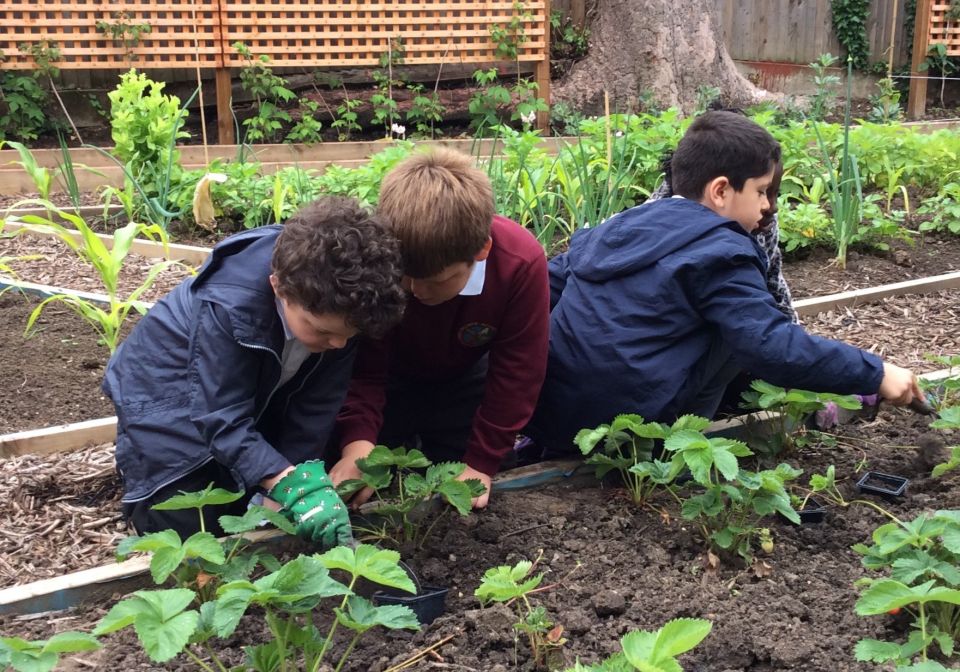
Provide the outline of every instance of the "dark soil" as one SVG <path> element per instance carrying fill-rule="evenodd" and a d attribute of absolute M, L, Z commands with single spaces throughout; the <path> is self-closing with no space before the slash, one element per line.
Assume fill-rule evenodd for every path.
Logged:
<path fill-rule="evenodd" d="M 106 347 L 97 343 L 97 336 L 90 325 L 64 305 L 48 304 L 38 320 L 31 336 L 24 338 L 24 331 L 29 315 L 37 304 L 37 299 L 9 291 L 0 296 L 0 332 L 4 346 L 0 350 L 0 380 L 4 381 L 0 389 L 0 434 L 29 429 L 33 429 L 114 415 L 113 405 L 99 389 L 109 352 Z"/>
<path fill-rule="evenodd" d="M 704 548 L 696 530 L 677 516 L 675 503 L 662 498 L 639 510 L 615 487 L 599 488 L 581 479 L 533 490 L 495 493 L 487 510 L 440 524 L 429 548 L 409 558 L 424 582 L 450 586 L 448 613 L 419 634 L 371 632 L 344 669 L 380 672 L 447 636 L 454 637 L 438 649 L 439 660 L 429 658 L 406 669 L 418 672 L 440 669 L 490 671 L 531 670 L 526 643 L 514 644 L 511 613 L 503 608 L 480 609 L 473 592 L 487 567 L 540 557 L 537 569 L 545 573 L 544 585 L 560 584 L 533 596 L 565 630 L 567 659 L 593 662 L 617 650 L 619 637 L 635 628 L 653 629 L 678 616 L 706 618 L 714 622 L 713 633 L 692 653 L 683 657 L 684 670 L 708 672 L 865 671 L 877 668 L 853 661 L 853 645 L 864 636 L 902 641 L 908 622 L 891 616 L 858 618 L 852 609 L 858 592 L 852 584 L 866 573 L 850 545 L 870 540 L 871 531 L 886 520 L 870 508 L 830 509 L 823 524 L 798 527 L 770 520 L 776 548 L 752 571 L 729 559 L 715 573 L 704 569 Z M 842 492 L 855 499 L 853 483 L 868 469 L 912 478 L 906 498 L 884 505 L 903 520 L 929 509 L 960 507 L 957 475 L 928 479 L 930 464 L 945 456 L 941 442 L 934 456 L 915 448 L 927 431 L 928 420 L 899 410 L 883 410 L 874 422 L 843 427 L 837 448 L 816 446 L 788 459 L 811 474 L 835 463 Z M 185 658 L 160 666 L 146 661 L 131 631 L 108 637 L 105 650 L 80 656 L 86 664 L 100 669 L 197 669 Z M 107 604 L 31 620 L 0 618 L 0 633 L 37 637 L 59 630 L 89 628 L 105 611 Z M 262 618 L 250 616 L 220 651 L 231 663 L 240 661 L 240 646 L 264 640 Z"/>

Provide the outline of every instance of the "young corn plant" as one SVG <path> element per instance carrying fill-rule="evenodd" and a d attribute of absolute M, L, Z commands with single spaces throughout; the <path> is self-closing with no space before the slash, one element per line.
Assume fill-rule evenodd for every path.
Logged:
<path fill-rule="evenodd" d="M 472 499 L 485 493 L 484 485 L 477 479 L 457 480 L 467 466 L 462 462 L 450 462 L 433 464 L 421 451 L 402 447 L 391 449 L 385 446 L 376 446 L 367 457 L 356 461 L 363 477 L 345 481 L 338 486 L 338 493 L 346 497 L 366 487 L 373 489 L 378 504 L 372 513 L 382 522 L 364 531 L 373 538 L 400 546 L 409 544 L 422 545 L 442 516 L 436 514 L 431 523 L 426 521 L 432 516 L 429 503 L 435 497 L 447 503 L 463 516 L 470 512 Z"/>
<path fill-rule="evenodd" d="M 534 606 L 529 597 L 543 581 L 543 573 L 532 575 L 537 562 L 523 560 L 512 566 L 506 565 L 488 569 L 474 593 L 484 607 L 494 602 L 512 605 L 518 620 L 514 625 L 515 635 L 515 648 L 520 632 L 526 636 L 535 669 L 556 669 L 556 663 L 562 660 L 562 648 L 566 641 L 562 636 L 564 626 L 554 624 L 549 618 L 545 607 L 541 605 Z"/>
<path fill-rule="evenodd" d="M 102 342 L 113 353 L 119 344 L 121 328 L 132 310 L 144 315 L 148 307 L 140 298 L 143 293 L 152 287 L 160 273 L 167 268 L 183 264 L 173 261 L 160 261 L 152 266 L 142 284 L 125 297 L 120 297 L 119 278 L 127 256 L 136 237 L 141 234 L 166 246 L 168 240 L 165 230 L 156 225 L 148 225 L 132 222 L 114 232 L 112 246 L 108 246 L 90 227 L 81 216 L 61 210 L 48 201 L 31 200 L 19 203 L 38 205 L 51 213 L 51 217 L 32 215 L 6 219 L 22 224 L 21 231 L 40 231 L 54 234 L 84 261 L 92 266 L 104 287 L 108 302 L 105 307 L 96 302 L 68 294 L 57 294 L 46 298 L 30 313 L 25 332 L 29 333 L 47 305 L 57 302 L 62 303 L 78 314 L 96 330 Z M 72 229 L 53 221 L 53 216 L 72 225 Z"/>
<path fill-rule="evenodd" d="M 682 672 L 682 668 L 676 658 L 692 649 L 708 636 L 712 628 L 712 622 L 702 619 L 681 618 L 670 621 L 656 631 L 632 631 L 621 638 L 621 652 L 617 653 L 598 664 L 585 665 L 578 662 L 573 668 L 569 668 L 566 672 L 669 672 Z"/>

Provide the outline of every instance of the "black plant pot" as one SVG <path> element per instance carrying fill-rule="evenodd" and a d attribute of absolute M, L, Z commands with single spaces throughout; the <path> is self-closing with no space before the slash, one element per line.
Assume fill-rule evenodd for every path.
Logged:
<path fill-rule="evenodd" d="M 409 607 L 416 615 L 422 625 L 428 625 L 445 612 L 445 600 L 449 589 L 426 585 L 421 587 L 420 591 L 417 595 L 397 594 L 381 591 L 374 593 L 372 599 L 375 605 L 401 605 Z"/>
<path fill-rule="evenodd" d="M 800 524 L 812 524 L 821 523 L 824 519 L 826 512 L 826 508 L 821 502 L 811 496 L 807 500 L 802 509 L 796 510 L 800 519 Z M 778 517 L 785 522 L 791 522 L 784 515 L 777 513 Z"/>
<path fill-rule="evenodd" d="M 904 496 L 909 480 L 901 476 L 886 474 L 878 472 L 867 472 L 857 483 L 857 487 L 860 493 L 877 495 L 889 499 L 895 499 Z"/>

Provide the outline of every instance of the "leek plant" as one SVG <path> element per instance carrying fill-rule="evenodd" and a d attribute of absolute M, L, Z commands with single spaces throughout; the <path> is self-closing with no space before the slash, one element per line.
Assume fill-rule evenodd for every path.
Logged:
<path fill-rule="evenodd" d="M 828 168 L 826 174 L 827 200 L 831 208 L 834 238 L 837 252 L 835 262 L 845 270 L 848 247 L 859 238 L 864 198 L 861 179 L 857 159 L 850 149 L 850 136 L 851 120 L 850 115 L 852 76 L 852 61 L 848 58 L 847 81 L 847 92 L 844 113 L 844 123 L 839 167 L 834 166 L 819 127 L 814 123 L 814 129 L 820 150 Z"/>

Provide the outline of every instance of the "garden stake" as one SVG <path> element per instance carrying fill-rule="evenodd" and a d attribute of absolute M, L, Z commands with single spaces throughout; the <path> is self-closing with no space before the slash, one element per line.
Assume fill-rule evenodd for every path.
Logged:
<path fill-rule="evenodd" d="M 425 657 L 429 655 L 438 648 L 455 638 L 457 634 L 452 634 L 440 640 L 428 647 L 416 653 L 412 656 L 399 664 L 386 669 L 384 672 L 398 672 L 415 664 Z"/>

